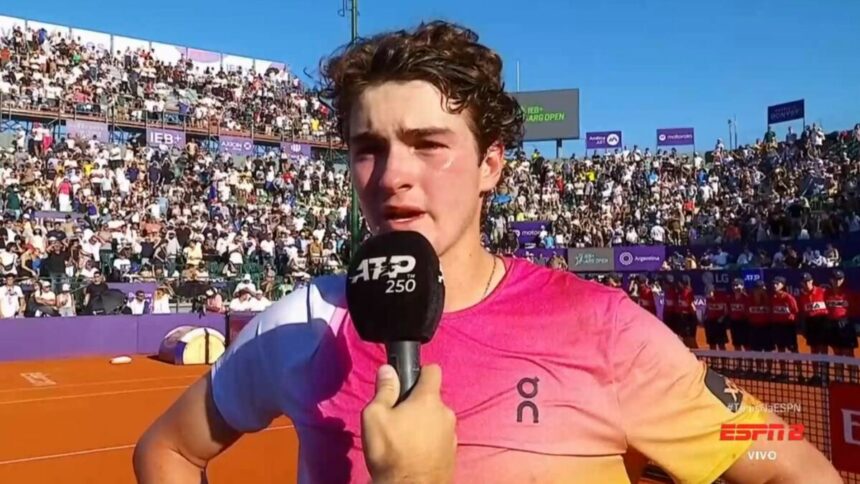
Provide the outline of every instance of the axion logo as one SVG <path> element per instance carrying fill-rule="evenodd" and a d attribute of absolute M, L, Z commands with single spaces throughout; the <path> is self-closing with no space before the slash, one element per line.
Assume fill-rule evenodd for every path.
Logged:
<path fill-rule="evenodd" d="M 381 276 L 385 275 L 388 279 L 396 279 L 398 275 L 410 273 L 416 267 L 416 258 L 407 255 L 402 256 L 380 257 L 375 257 L 362 260 L 359 264 L 354 275 L 351 278 L 352 283 L 371 280 L 374 281 L 379 280 Z"/>

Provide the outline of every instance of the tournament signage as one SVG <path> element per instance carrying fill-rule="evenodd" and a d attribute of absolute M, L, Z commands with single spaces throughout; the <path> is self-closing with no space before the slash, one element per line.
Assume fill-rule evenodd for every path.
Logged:
<path fill-rule="evenodd" d="M 109 143 L 109 133 L 107 124 L 98 122 L 78 120 L 67 120 L 65 124 L 68 136 L 72 138 L 80 138 L 88 141 L 94 138 L 103 143 Z"/>
<path fill-rule="evenodd" d="M 220 152 L 238 156 L 252 156 L 254 153 L 254 145 L 252 140 L 248 138 L 222 135 L 220 135 L 219 138 L 220 148 Z"/>
<path fill-rule="evenodd" d="M 511 230 L 517 235 L 518 243 L 520 248 L 530 249 L 535 247 L 539 241 L 538 238 L 542 230 L 550 231 L 551 227 L 551 221 L 525 221 L 523 222 L 512 222 L 510 226 Z"/>
<path fill-rule="evenodd" d="M 186 134 L 182 131 L 169 129 L 147 128 L 147 144 L 150 146 L 155 146 L 166 145 L 169 147 L 183 148 L 186 143 Z"/>
<path fill-rule="evenodd" d="M 617 148 L 622 145 L 622 131 L 607 131 L 605 132 L 590 132 L 586 133 L 586 149 L 608 149 Z"/>
<path fill-rule="evenodd" d="M 309 144 L 299 143 L 281 142 L 281 149 L 282 153 L 286 153 L 291 156 L 298 156 L 311 157 L 311 147 Z"/>
<path fill-rule="evenodd" d="M 672 146 L 693 145 L 695 144 L 694 133 L 694 128 L 690 127 L 691 128 L 669 128 L 657 129 L 657 146 Z"/>
<path fill-rule="evenodd" d="M 613 248 L 572 248 L 568 250 L 568 266 L 571 271 L 576 272 L 609 272 L 614 270 Z"/>
<path fill-rule="evenodd" d="M 665 246 L 623 246 L 614 248 L 614 263 L 615 271 L 622 272 L 649 271 L 657 271 L 661 269 L 663 263 L 666 259 L 666 253 Z"/>
<path fill-rule="evenodd" d="M 557 90 L 522 92 L 510 93 L 518 101 L 523 112 L 525 124 L 525 133 L 523 141 L 545 141 L 569 139 L 579 139 L 580 135 L 579 104 L 579 89 L 562 89 Z"/>
<path fill-rule="evenodd" d="M 846 383 L 831 383 L 829 387 L 829 397 L 830 431 L 832 450 L 832 460 L 834 467 L 842 471 L 854 473 L 860 473 L 860 462 L 857 458 L 860 453 L 860 393 L 856 389 L 857 385 Z"/>
<path fill-rule="evenodd" d="M 802 99 L 781 104 L 769 106 L 767 111 L 768 115 L 768 124 L 775 124 L 788 121 L 805 118 L 805 101 Z"/>

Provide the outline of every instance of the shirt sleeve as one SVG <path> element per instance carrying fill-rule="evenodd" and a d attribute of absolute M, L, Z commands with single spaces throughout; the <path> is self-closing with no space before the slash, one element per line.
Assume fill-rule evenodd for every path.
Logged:
<path fill-rule="evenodd" d="M 309 367 L 323 341 L 331 341 L 332 331 L 330 325 L 336 308 L 324 298 L 320 283 L 327 288 L 335 283 L 319 280 L 310 286 L 294 291 L 254 317 L 244 328 L 213 367 L 210 378 L 215 405 L 228 424 L 236 430 L 247 433 L 261 430 L 282 414 L 292 418 L 303 410 L 307 396 L 318 390 L 319 380 Z M 341 280 L 338 287 L 344 286 Z"/>
<path fill-rule="evenodd" d="M 664 324 L 624 296 L 616 307 L 612 348 L 612 363 L 623 428 L 629 445 L 657 464 L 678 483 L 711 483 L 726 471 L 751 445 L 752 441 L 722 441 L 719 434 L 723 423 L 760 423 L 765 420 L 759 402 L 728 379 L 708 368 L 696 358 Z"/>

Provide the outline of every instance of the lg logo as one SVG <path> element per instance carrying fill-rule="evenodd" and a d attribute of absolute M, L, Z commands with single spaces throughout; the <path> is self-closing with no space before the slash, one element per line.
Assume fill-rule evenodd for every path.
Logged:
<path fill-rule="evenodd" d="M 531 419 L 533 424 L 539 424 L 539 410 L 536 404 L 532 401 L 538 394 L 538 385 L 539 379 L 535 377 L 533 378 L 524 378 L 519 381 L 517 385 L 517 391 L 520 397 L 524 399 L 517 407 L 517 422 L 522 424 L 525 410 L 530 410 Z"/>
<path fill-rule="evenodd" d="M 409 274 L 416 267 L 416 260 L 413 256 L 404 255 L 405 256 L 378 257 L 368 258 L 361 261 L 358 266 L 355 273 L 351 278 L 352 283 L 363 281 L 375 281 L 380 279 L 384 275 L 389 279 L 395 279 L 402 274 Z"/>

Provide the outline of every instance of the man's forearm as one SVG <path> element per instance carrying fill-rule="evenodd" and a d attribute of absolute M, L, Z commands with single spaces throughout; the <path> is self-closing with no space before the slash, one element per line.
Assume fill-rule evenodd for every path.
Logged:
<path fill-rule="evenodd" d="M 134 470 L 138 484 L 207 484 L 205 469 L 190 461 L 179 453 L 167 448 L 144 444 L 135 448 L 133 459 Z"/>

